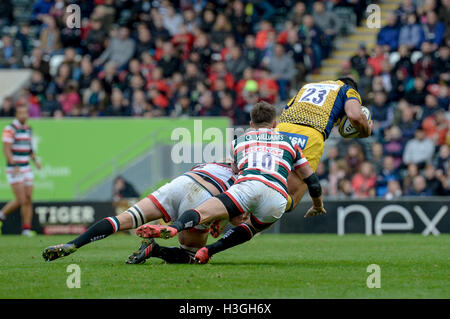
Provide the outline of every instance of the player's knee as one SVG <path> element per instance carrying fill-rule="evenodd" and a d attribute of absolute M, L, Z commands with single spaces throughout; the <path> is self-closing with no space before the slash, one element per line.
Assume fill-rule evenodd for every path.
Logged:
<path fill-rule="evenodd" d="M 134 205 L 119 215 L 120 218 L 124 220 L 125 223 L 129 224 L 129 228 L 136 228 L 146 223 L 146 219 L 141 209 L 136 205 Z M 122 221 L 121 224 L 122 226 Z"/>

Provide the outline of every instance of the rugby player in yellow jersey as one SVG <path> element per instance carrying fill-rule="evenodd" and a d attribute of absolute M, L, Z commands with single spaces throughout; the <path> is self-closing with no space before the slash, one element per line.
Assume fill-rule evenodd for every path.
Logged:
<path fill-rule="evenodd" d="M 345 78 L 340 78 L 335 81 L 325 81 L 314 83 L 310 83 L 303 86 L 293 98 L 289 101 L 281 115 L 277 127 L 279 132 L 290 137 L 292 142 L 299 145 L 313 170 L 315 171 L 323 153 L 325 141 L 328 137 L 332 128 L 339 123 L 343 116 L 346 115 L 355 129 L 359 131 L 358 138 L 364 138 L 371 135 L 372 123 L 368 122 L 366 117 L 360 108 L 362 104 L 360 95 L 357 91 L 357 83 L 352 79 L 347 77 Z M 289 189 L 289 193 L 293 198 L 293 208 L 300 202 L 307 189 L 306 185 L 297 174 L 291 172 L 288 179 Z"/>

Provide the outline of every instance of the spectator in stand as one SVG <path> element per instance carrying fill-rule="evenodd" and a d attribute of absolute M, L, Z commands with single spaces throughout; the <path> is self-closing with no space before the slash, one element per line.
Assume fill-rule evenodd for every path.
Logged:
<path fill-rule="evenodd" d="M 383 144 L 379 143 L 380 142 L 376 142 L 371 145 L 371 153 L 370 162 L 373 164 L 374 168 L 375 174 L 379 175 L 383 167 L 382 164 L 384 156 L 383 148 Z"/>
<path fill-rule="evenodd" d="M 414 80 L 414 86 L 412 90 L 408 91 L 407 90 L 406 99 L 407 101 L 414 106 L 420 106 L 424 104 L 425 102 L 425 98 L 427 94 L 425 86 L 425 82 L 422 78 L 418 77 L 417 76 Z"/>
<path fill-rule="evenodd" d="M 423 28 L 424 40 L 433 43 L 433 50 L 436 50 L 442 43 L 444 38 L 445 26 L 442 22 L 438 21 L 438 17 L 435 11 L 430 10 L 426 13 L 426 17 L 427 23 L 423 24 Z"/>
<path fill-rule="evenodd" d="M 415 176 L 419 175 L 419 169 L 417 165 L 412 163 L 411 163 L 407 165 L 407 169 L 404 173 L 403 179 L 402 182 L 403 192 L 404 194 L 409 193 L 412 189 L 413 180 Z"/>
<path fill-rule="evenodd" d="M 385 199 L 390 200 L 397 198 L 402 196 L 402 192 L 401 187 L 399 181 L 395 180 L 391 180 L 388 182 L 388 186 L 387 191 L 384 197 Z"/>
<path fill-rule="evenodd" d="M 65 22 L 63 29 L 62 27 L 60 30 L 60 34 L 61 44 L 63 48 L 71 47 L 74 48 L 79 48 L 81 44 L 81 38 L 82 32 L 80 28 L 69 27 Z M 72 12 L 65 12 L 64 10 L 64 14 L 62 17 L 62 21 L 68 21 L 72 15 Z M 65 8 L 64 3 L 63 1 L 63 8 Z"/>
<path fill-rule="evenodd" d="M 449 74 L 450 72 L 450 49 L 448 45 L 445 45 L 439 48 L 438 52 L 434 52 L 436 53 L 434 57 L 434 72 L 437 74 L 445 74 L 445 73 Z M 448 99 L 448 90 L 447 90 L 445 95 Z M 449 25 L 449 29 L 450 31 L 450 27 Z"/>
<path fill-rule="evenodd" d="M 401 24 L 406 24 L 410 15 L 414 15 L 415 17 L 416 11 L 416 7 L 413 0 L 403 0 L 399 7 L 396 11 L 396 13 L 399 19 Z"/>
<path fill-rule="evenodd" d="M 401 44 L 398 51 L 399 55 L 399 59 L 398 60 L 395 64 L 393 70 L 395 72 L 398 70 L 402 70 L 409 76 L 413 74 L 413 64 L 411 60 L 410 52 L 407 45 L 403 45 Z"/>
<path fill-rule="evenodd" d="M 97 19 L 91 19 L 88 28 L 87 34 L 85 38 L 82 43 L 83 43 L 85 47 L 87 52 L 93 60 L 97 59 L 101 54 L 104 49 L 104 45 L 107 35 L 103 28 L 102 23 L 100 19 L 96 18 Z"/>
<path fill-rule="evenodd" d="M 294 7 L 289 12 L 287 18 L 295 24 L 293 25 L 302 25 L 303 23 L 303 19 L 306 13 L 306 6 L 304 2 L 299 1 L 295 3 Z"/>
<path fill-rule="evenodd" d="M 265 50 L 267 47 L 269 34 L 274 32 L 274 30 L 270 21 L 264 20 L 260 22 L 260 29 L 256 34 L 255 43 L 255 47 L 259 49 L 260 50 Z"/>
<path fill-rule="evenodd" d="M 106 50 L 102 53 L 98 59 L 94 60 L 94 66 L 100 66 L 109 62 L 115 63 L 119 69 L 126 67 L 129 60 L 133 57 L 135 50 L 135 41 L 130 37 L 130 33 L 129 29 L 125 26 L 121 26 L 118 31 L 117 37 L 112 37 Z"/>
<path fill-rule="evenodd" d="M 1 39 L 2 45 L 0 52 L 0 68 L 20 68 L 23 64 L 23 52 L 21 46 L 15 43 L 12 37 L 8 34 L 4 34 Z"/>
<path fill-rule="evenodd" d="M 419 77 L 426 82 L 430 80 L 435 75 L 433 74 L 434 66 L 433 47 L 432 42 L 424 41 L 421 46 L 422 57 L 414 64 L 413 69 L 414 73 L 414 77 Z"/>
<path fill-rule="evenodd" d="M 294 80 L 297 72 L 292 57 L 286 54 L 283 45 L 277 44 L 275 47 L 275 54 L 269 61 L 267 65 L 278 85 L 280 98 L 282 101 L 286 101 L 288 97 L 288 91 L 290 83 Z"/>
<path fill-rule="evenodd" d="M 305 15 L 303 20 L 303 24 L 301 25 L 299 35 L 300 33 L 300 38 L 304 41 L 305 45 L 309 47 L 312 51 L 314 55 L 314 69 L 318 70 L 317 69 L 321 67 L 321 62 L 324 56 L 323 52 L 324 50 L 323 46 L 326 41 L 326 39 L 322 29 L 317 26 L 313 16 L 309 15 Z"/>
<path fill-rule="evenodd" d="M 450 147 L 446 144 L 441 146 L 434 162 L 437 169 L 442 171 L 445 172 L 449 172 L 450 170 Z"/>
<path fill-rule="evenodd" d="M 339 32 L 341 28 L 341 21 L 336 14 L 332 11 L 326 9 L 324 2 L 317 1 L 313 3 L 313 16 L 314 20 L 319 28 L 324 32 L 325 36 L 325 44 L 323 50 L 323 58 L 327 58 L 329 54 L 332 50 L 332 44 L 334 39 Z"/>
<path fill-rule="evenodd" d="M 346 166 L 347 166 L 345 162 L 341 160 L 337 161 L 334 161 L 330 163 L 329 168 L 329 173 L 328 194 L 332 196 L 338 196 L 339 192 L 340 180 L 344 178 L 346 175 Z M 351 182 L 349 181 L 349 187 L 352 193 L 352 191 Z"/>
<path fill-rule="evenodd" d="M 375 92 L 374 97 L 374 103 L 369 106 L 369 111 L 370 110 L 373 122 L 373 133 L 377 136 L 381 136 L 384 134 L 384 130 L 388 128 L 392 125 L 394 116 L 394 112 L 393 107 L 390 103 L 386 103 L 387 99 L 386 93 L 379 91 L 381 92 Z"/>
<path fill-rule="evenodd" d="M 386 156 L 383 160 L 383 167 L 380 174 L 377 175 L 376 180 L 376 192 L 377 196 L 379 196 L 383 197 L 387 193 L 388 183 L 390 181 L 395 180 L 399 180 L 399 176 L 398 172 L 395 167 L 395 162 L 393 157 L 391 156 Z"/>
<path fill-rule="evenodd" d="M 234 46 L 231 50 L 231 57 L 226 62 L 226 66 L 229 71 L 235 79 L 238 79 L 242 77 L 244 71 L 248 66 L 246 59 L 242 56 L 242 52 L 240 47 L 238 46 Z"/>
<path fill-rule="evenodd" d="M 399 168 L 402 164 L 402 156 L 404 148 L 404 144 L 400 128 L 396 126 L 393 126 L 385 131 L 385 135 L 384 140 L 385 140 L 384 149 L 385 154 L 393 157 L 395 165 L 395 168 Z"/>
<path fill-rule="evenodd" d="M 112 91 L 111 97 L 111 101 L 104 112 L 101 113 L 101 115 L 108 116 L 130 116 L 131 114 L 131 109 L 129 106 L 129 101 L 126 101 L 123 97 L 122 91 L 118 88 L 113 88 Z"/>
<path fill-rule="evenodd" d="M 376 76 L 382 71 L 382 62 L 387 58 L 383 48 L 381 45 L 376 45 L 373 50 L 372 54 L 371 55 L 368 59 L 367 63 L 372 67 L 373 71 L 373 75 Z"/>
<path fill-rule="evenodd" d="M 40 46 L 43 51 L 48 54 L 51 54 L 58 50 L 62 48 L 60 37 L 60 32 L 57 25 L 56 21 L 54 17 L 49 15 L 43 16 L 44 28 L 41 32 L 40 39 Z"/>
<path fill-rule="evenodd" d="M 163 24 L 164 28 L 168 30 L 171 36 L 173 36 L 179 32 L 180 28 L 183 23 L 183 19 L 182 15 L 178 14 L 175 9 L 172 5 L 168 5 L 163 12 L 164 12 L 163 17 Z"/>
<path fill-rule="evenodd" d="M 365 198 L 369 197 L 369 191 L 375 186 L 376 182 L 376 176 L 374 172 L 372 164 L 368 162 L 363 162 L 360 166 L 359 172 L 353 176 L 352 181 L 352 185 L 354 192 L 355 198 Z"/>
<path fill-rule="evenodd" d="M 427 188 L 427 184 L 425 179 L 422 175 L 418 175 L 413 178 L 413 182 L 412 189 L 406 194 L 409 196 L 431 196 L 432 194 L 431 190 Z"/>
<path fill-rule="evenodd" d="M 338 181 L 338 189 L 337 196 L 340 198 L 353 198 L 354 196 L 352 185 L 351 181 L 345 178 L 343 178 Z"/>
<path fill-rule="evenodd" d="M 106 93 L 103 88 L 101 80 L 97 79 L 92 79 L 89 88 L 85 89 L 82 98 L 84 107 L 83 114 L 86 115 L 97 115 L 100 110 L 104 110 L 106 98 Z"/>
<path fill-rule="evenodd" d="M 405 45 L 411 50 L 419 50 L 422 43 L 424 37 L 423 34 L 423 30 L 421 25 L 417 23 L 417 18 L 415 13 L 410 13 L 407 17 L 407 23 L 402 25 L 400 29 L 399 36 L 399 45 Z"/>
<path fill-rule="evenodd" d="M 378 45 L 386 47 L 386 51 L 396 51 L 398 47 L 399 41 L 399 30 L 397 20 L 397 16 L 393 13 L 389 13 L 387 20 L 387 25 L 381 28 L 380 32 L 378 33 L 377 42 Z"/>
<path fill-rule="evenodd" d="M 242 43 L 246 35 L 250 33 L 250 15 L 247 15 L 243 1 L 238 0 L 233 1 L 231 6 L 230 13 L 228 16 L 233 32 L 234 37 L 236 38 L 239 43 Z"/>
<path fill-rule="evenodd" d="M 424 171 L 424 175 L 426 182 L 426 188 L 430 191 L 432 196 L 444 196 L 446 195 L 446 191 L 445 187 L 441 181 L 437 176 L 435 167 L 431 164 L 427 164 L 425 167 Z"/>
<path fill-rule="evenodd" d="M 366 49 L 365 43 L 361 43 L 359 46 L 357 51 L 355 55 L 351 57 L 350 61 L 351 63 L 352 68 L 357 71 L 359 76 L 363 75 L 365 71 L 369 57 L 369 56 Z"/>
<path fill-rule="evenodd" d="M 47 14 L 49 14 L 51 9 L 54 4 L 54 0 L 36 0 L 33 5 L 32 10 L 32 22 L 35 24 L 39 24 L 43 22 L 44 18 Z"/>
<path fill-rule="evenodd" d="M 80 106 L 81 99 L 78 93 L 78 87 L 76 82 L 72 80 L 67 84 L 65 89 L 63 93 L 59 95 L 58 100 L 58 101 L 61 105 L 63 111 L 65 115 L 71 115 L 75 113 Z"/>
<path fill-rule="evenodd" d="M 437 110 L 435 113 L 425 118 L 422 124 L 426 137 L 432 139 L 435 143 L 435 144 L 440 146 L 445 144 L 450 131 L 450 120 L 446 116 L 445 111 L 441 110 Z"/>
<path fill-rule="evenodd" d="M 212 31 L 210 35 L 212 44 L 215 49 L 220 49 L 221 45 L 224 43 L 226 38 L 231 35 L 232 29 L 231 25 L 227 18 L 224 14 L 219 14 L 216 18 Z M 233 35 L 231 39 L 235 39 Z"/>
<path fill-rule="evenodd" d="M 255 36 L 251 34 L 247 34 L 245 38 L 245 42 L 244 46 L 243 57 L 252 68 L 256 68 L 260 65 L 262 58 L 262 53 L 255 45 Z"/>
<path fill-rule="evenodd" d="M 360 144 L 356 142 L 352 142 L 348 148 L 347 153 L 345 156 L 346 164 L 347 162 L 349 171 L 352 175 L 359 171 L 360 167 L 361 164 L 365 161 L 365 157 L 362 148 Z"/>
<path fill-rule="evenodd" d="M 260 79 L 257 81 L 258 85 L 259 92 L 261 99 L 266 101 L 269 103 L 274 104 L 276 101 L 278 97 L 279 88 L 277 83 L 273 77 L 272 77 L 270 72 L 268 69 L 264 68 L 262 70 L 261 68 Z"/>
<path fill-rule="evenodd" d="M 406 165 L 411 163 L 415 164 L 419 166 L 419 168 L 424 168 L 425 164 L 431 161 L 434 154 L 435 146 L 432 140 L 426 137 L 424 132 L 422 128 L 418 128 L 415 133 L 415 137 L 407 142 L 403 155 L 403 161 Z"/>
<path fill-rule="evenodd" d="M 349 77 L 353 79 L 357 82 L 359 81 L 359 75 L 357 71 L 352 67 L 352 63 L 348 60 L 344 60 L 341 64 L 341 69 L 336 75 L 337 78 L 345 77 Z"/>
<path fill-rule="evenodd" d="M 0 109 L 0 117 L 14 117 L 15 115 L 15 108 L 14 104 L 13 99 L 12 97 L 6 97 L 3 99 L 3 103 L 1 108 Z"/>
<path fill-rule="evenodd" d="M 421 122 L 425 120 L 428 117 L 440 110 L 437 98 L 433 95 L 432 94 L 428 94 L 425 99 L 425 104 L 422 108 L 421 116 L 420 118 Z"/>
<path fill-rule="evenodd" d="M 139 198 L 139 194 L 134 187 L 134 186 L 127 181 L 123 178 L 123 177 L 119 176 L 115 178 L 113 185 L 113 201 L 119 201 L 123 199 L 135 198 Z"/>

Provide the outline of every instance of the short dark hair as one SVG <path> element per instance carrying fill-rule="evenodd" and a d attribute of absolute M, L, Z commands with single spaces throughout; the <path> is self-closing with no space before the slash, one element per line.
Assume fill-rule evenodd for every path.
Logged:
<path fill-rule="evenodd" d="M 351 87 L 357 91 L 358 90 L 357 88 L 357 84 L 354 79 L 353 79 L 349 77 L 341 77 L 343 78 L 339 78 L 336 80 L 341 81 L 347 85 L 351 86 Z"/>
<path fill-rule="evenodd" d="M 252 109 L 250 114 L 251 120 L 252 121 L 254 125 L 271 124 L 272 124 L 276 117 L 276 110 L 274 106 L 264 101 L 263 101 L 256 103 L 254 107 Z"/>

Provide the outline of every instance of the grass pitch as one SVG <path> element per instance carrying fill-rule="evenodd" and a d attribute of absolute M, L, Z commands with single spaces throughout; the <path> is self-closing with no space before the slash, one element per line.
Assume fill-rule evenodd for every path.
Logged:
<path fill-rule="evenodd" d="M 39 236 L 32 238 L 17 236 L 0 236 L 0 298 L 247 298 L 450 298 L 450 235 L 442 235 L 437 237 L 405 234 L 376 236 L 352 235 L 280 235 L 264 234 L 243 245 L 215 255 L 208 265 L 166 265 L 159 259 L 153 258 L 141 265 L 128 265 L 124 263 L 129 254 L 137 248 L 140 242 L 139 237 L 118 234 L 86 246 L 70 256 L 51 262 L 44 262 L 41 253 L 46 246 L 66 242 L 74 236 Z M 78 264 L 81 269 L 81 289 L 69 289 L 65 283 L 69 274 L 66 267 L 71 264 Z M 370 274 L 366 271 L 369 264 L 378 264 L 381 268 L 381 288 L 368 289 L 365 282 Z M 160 244 L 177 245 L 174 239 L 166 241 L 159 240 Z"/>

